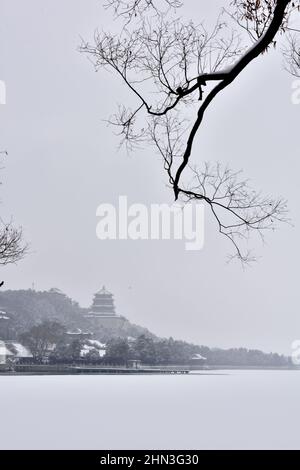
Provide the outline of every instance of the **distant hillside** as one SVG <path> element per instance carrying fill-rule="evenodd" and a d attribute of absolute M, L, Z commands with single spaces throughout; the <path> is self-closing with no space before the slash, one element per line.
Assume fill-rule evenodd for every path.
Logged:
<path fill-rule="evenodd" d="M 143 334 L 148 336 L 155 337 L 147 329 L 131 323 L 125 318 L 123 323 L 113 328 L 98 328 L 91 324 L 84 316 L 86 309 L 80 307 L 78 303 L 70 298 L 58 289 L 53 288 L 48 291 L 42 291 L 38 292 L 31 289 L 27 290 L 9 290 L 0 292 L 0 310 L 6 311 L 10 319 L 9 321 L 4 320 L 0 322 L 0 338 L 5 339 L 15 339 L 22 333 L 34 325 L 45 320 L 56 320 L 63 324 L 70 330 L 79 328 L 85 330 L 92 330 L 96 338 L 105 341 L 112 337 L 131 337 L 135 338 Z"/>
<path fill-rule="evenodd" d="M 55 320 L 66 326 L 70 330 L 80 329 L 84 331 L 90 331 L 94 333 L 93 338 L 106 343 L 116 338 L 135 339 L 139 338 L 135 344 L 141 344 L 140 356 L 145 361 L 156 363 L 157 360 L 162 363 L 185 363 L 191 356 L 199 354 L 207 359 L 206 364 L 212 366 L 226 365 L 231 366 L 246 366 L 275 367 L 290 366 L 290 359 L 278 354 L 268 354 L 255 350 L 250 350 L 243 348 L 226 350 L 190 344 L 183 341 L 175 341 L 171 338 L 167 339 L 158 338 L 145 328 L 131 323 L 126 319 L 122 322 L 117 322 L 113 328 L 104 328 L 83 317 L 86 310 L 58 289 L 53 288 L 48 291 L 38 292 L 31 290 L 11 290 L 0 292 L 0 330 L 0 340 L 17 340 L 21 334 L 29 330 L 32 326 L 47 320 Z"/>

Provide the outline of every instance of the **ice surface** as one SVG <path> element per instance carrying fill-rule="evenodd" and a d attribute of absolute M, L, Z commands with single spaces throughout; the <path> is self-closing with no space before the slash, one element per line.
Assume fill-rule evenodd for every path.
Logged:
<path fill-rule="evenodd" d="M 202 372 L 179 376 L 174 375 L 160 376 L 129 375 L 119 376 L 106 375 L 88 376 L 0 376 L 0 449 L 11 449 L 182 449 L 300 449 L 300 435 L 299 431 L 300 415 L 299 397 L 300 393 L 300 371 L 222 371 L 218 372 Z"/>

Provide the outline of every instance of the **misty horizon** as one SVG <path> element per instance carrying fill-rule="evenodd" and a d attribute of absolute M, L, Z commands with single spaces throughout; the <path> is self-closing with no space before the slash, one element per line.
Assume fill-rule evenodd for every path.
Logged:
<path fill-rule="evenodd" d="M 267 235 L 265 247 L 255 241 L 253 247 L 258 253 L 258 261 L 244 271 L 238 263 L 226 264 L 226 255 L 231 248 L 216 232 L 214 222 L 205 210 L 205 246 L 200 252 L 185 252 L 179 241 L 99 241 L 96 236 L 96 209 L 102 202 L 116 205 L 119 195 L 126 194 L 130 203 L 172 203 L 174 199 L 169 189 L 160 159 L 147 149 L 140 150 L 129 156 L 124 149 L 118 150 L 118 140 L 104 121 L 124 98 L 126 91 L 117 79 L 104 71 L 95 73 L 89 60 L 78 51 L 82 37 L 89 41 L 96 29 L 112 22 L 110 12 L 104 10 L 99 0 L 91 0 L 87 4 L 67 0 L 63 3 L 29 0 L 16 10 L 12 2 L 2 1 L 3 26 L 0 52 L 1 78 L 6 84 L 7 103 L 0 107 L 2 127 L 2 144 L 8 152 L 2 172 L 1 200 L 3 217 L 23 226 L 25 239 L 30 243 L 30 253 L 19 264 L 1 268 L 6 289 L 30 288 L 33 281 L 37 289 L 44 290 L 56 285 L 83 305 L 87 305 L 102 278 L 115 294 L 119 310 L 133 322 L 142 324 L 159 335 L 178 337 L 196 343 L 229 347 L 240 346 L 290 354 L 292 343 L 300 337 L 300 326 L 298 310 L 299 292 L 297 284 L 299 223 L 297 204 L 299 189 L 297 178 L 299 162 L 294 157 L 298 144 L 298 121 L 299 107 L 291 102 L 293 79 L 284 69 L 281 55 L 275 51 L 255 61 L 215 102 L 207 115 L 207 121 L 198 138 L 199 151 L 212 161 L 220 161 L 236 170 L 242 169 L 254 187 L 270 194 L 288 199 L 293 227 L 286 225 Z M 205 17 L 207 23 L 213 20 L 223 2 L 219 0 L 212 6 L 185 5 L 183 12 L 189 17 L 193 11 L 195 20 Z M 228 108 L 232 110 L 231 119 L 227 119 Z M 288 133 L 282 128 L 288 122 Z M 249 132 L 257 138 L 249 140 Z"/>

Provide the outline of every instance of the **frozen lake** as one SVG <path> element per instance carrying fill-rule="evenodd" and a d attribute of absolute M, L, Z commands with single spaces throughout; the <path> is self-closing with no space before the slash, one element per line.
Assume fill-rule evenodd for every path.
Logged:
<path fill-rule="evenodd" d="M 300 371 L 222 371 L 205 373 L 197 372 L 184 376 L 0 376 L 0 449 L 202 449 L 265 449 L 300 449 Z"/>

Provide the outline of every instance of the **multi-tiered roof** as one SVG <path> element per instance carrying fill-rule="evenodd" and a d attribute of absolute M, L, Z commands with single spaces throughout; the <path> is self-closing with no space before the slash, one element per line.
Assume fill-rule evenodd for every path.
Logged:
<path fill-rule="evenodd" d="M 92 318 L 111 318 L 117 317 L 115 310 L 113 294 L 106 290 L 104 285 L 101 290 L 97 292 L 94 296 L 93 305 L 92 303 L 91 309 L 86 316 Z"/>

